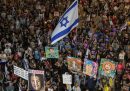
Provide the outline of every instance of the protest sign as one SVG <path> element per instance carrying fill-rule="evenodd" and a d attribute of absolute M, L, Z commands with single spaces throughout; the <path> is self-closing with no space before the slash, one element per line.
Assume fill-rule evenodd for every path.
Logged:
<path fill-rule="evenodd" d="M 97 63 L 87 59 L 86 60 L 85 58 L 84 63 L 83 73 L 89 76 L 91 76 L 95 78 L 96 78 L 98 65 Z"/>
<path fill-rule="evenodd" d="M 14 67 L 14 74 L 26 80 L 28 80 L 28 71 L 25 70 L 19 67 L 15 66 Z"/>
<path fill-rule="evenodd" d="M 63 82 L 63 84 L 72 84 L 72 75 L 67 74 L 63 74 L 62 76 Z"/>
<path fill-rule="evenodd" d="M 81 72 L 81 66 L 82 62 L 81 59 L 72 57 L 67 57 L 68 69 L 72 71 Z"/>
<path fill-rule="evenodd" d="M 59 52 L 58 47 L 45 47 L 46 57 L 47 58 L 59 58 Z"/>
<path fill-rule="evenodd" d="M 44 81 L 45 83 L 44 78 L 44 71 L 38 70 L 29 70 L 28 75 L 28 82 L 29 90 L 32 91 L 45 91 L 44 88 L 45 90 Z"/>
<path fill-rule="evenodd" d="M 115 76 L 116 70 L 116 62 L 113 61 L 109 59 L 102 58 L 101 61 L 100 65 L 99 74 L 102 75 L 110 77 L 114 78 L 113 77 Z"/>

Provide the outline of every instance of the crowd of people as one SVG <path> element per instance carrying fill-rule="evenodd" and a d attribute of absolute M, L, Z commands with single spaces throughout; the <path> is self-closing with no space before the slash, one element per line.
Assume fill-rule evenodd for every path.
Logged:
<path fill-rule="evenodd" d="M 51 41 L 50 42 L 51 35 L 54 29 L 57 24 L 59 18 L 74 0 L 0 0 L 0 21 L 1 19 L 0 26 L 0 91 L 28 91 L 28 81 L 22 78 L 15 75 L 13 71 L 13 65 L 17 66 L 26 70 L 30 69 L 39 70 L 45 70 L 45 91 L 88 91 L 86 90 L 93 91 L 130 91 L 130 0 L 79 0 L 79 6 L 78 4 L 79 12 L 79 26 L 72 30 L 70 34 L 60 41 L 54 45 L 50 45 Z M 113 83 L 112 85 L 108 78 L 104 76 L 101 78 L 93 78 L 86 75 L 81 72 L 79 73 L 74 73 L 68 69 L 66 59 L 67 56 L 71 56 L 81 58 L 82 62 L 86 58 L 94 61 L 100 64 L 101 58 L 105 58 L 113 60 L 118 63 L 117 66 L 116 76 L 112 79 Z M 45 53 L 45 46 L 54 46 L 58 47 L 59 51 L 59 59 L 47 59 Z M 62 74 L 67 73 L 72 75 L 73 79 L 72 85 L 66 85 L 62 83 Z"/>

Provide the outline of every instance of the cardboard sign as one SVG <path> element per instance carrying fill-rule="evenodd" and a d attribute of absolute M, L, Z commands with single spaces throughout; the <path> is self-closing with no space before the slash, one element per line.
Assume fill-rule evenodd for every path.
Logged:
<path fill-rule="evenodd" d="M 85 58 L 84 63 L 83 73 L 89 76 L 91 76 L 95 78 L 96 78 L 98 65 L 97 63 L 87 59 L 86 60 Z"/>
<path fill-rule="evenodd" d="M 116 71 L 116 65 L 117 63 L 113 61 L 108 59 L 102 58 L 101 61 L 99 70 L 99 74 L 102 75 L 109 77 L 110 77 L 114 78 Z"/>
<path fill-rule="evenodd" d="M 79 72 L 81 72 L 81 66 L 82 62 L 81 59 L 72 57 L 67 57 L 68 69 L 72 71 Z"/>
<path fill-rule="evenodd" d="M 67 74 L 63 74 L 62 76 L 63 82 L 63 84 L 72 84 L 72 75 Z"/>
<path fill-rule="evenodd" d="M 14 67 L 14 74 L 26 80 L 28 80 L 28 71 L 25 70 L 19 67 L 15 66 Z"/>
<path fill-rule="evenodd" d="M 47 58 L 59 58 L 59 52 L 58 47 L 45 47 L 46 57 Z"/>
<path fill-rule="evenodd" d="M 29 70 L 28 75 L 28 86 L 30 87 L 28 87 L 30 91 L 45 91 L 45 88 L 44 81 L 45 83 L 44 78 L 44 71 L 38 70 Z"/>

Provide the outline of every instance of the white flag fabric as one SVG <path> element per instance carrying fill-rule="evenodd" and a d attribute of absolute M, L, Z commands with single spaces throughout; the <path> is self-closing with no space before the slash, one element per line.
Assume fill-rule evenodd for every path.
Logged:
<path fill-rule="evenodd" d="M 59 20 L 58 24 L 57 25 L 52 34 L 51 39 L 51 44 L 53 45 L 54 44 L 69 34 L 71 31 L 73 29 L 77 26 L 79 21 L 78 16 L 78 0 L 75 0 L 70 6 L 64 13 Z"/>

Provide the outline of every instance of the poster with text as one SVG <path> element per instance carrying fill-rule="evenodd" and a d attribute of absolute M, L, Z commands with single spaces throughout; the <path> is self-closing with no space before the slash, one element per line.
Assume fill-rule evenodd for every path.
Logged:
<path fill-rule="evenodd" d="M 45 91 L 45 87 L 44 82 L 45 84 L 44 75 L 44 71 L 38 70 L 29 70 L 28 73 L 28 77 L 29 81 L 28 79 L 28 84 L 29 88 L 28 86 L 29 90 L 30 91 Z"/>
<path fill-rule="evenodd" d="M 82 63 L 81 59 L 72 57 L 67 57 L 68 69 L 72 71 L 79 72 L 81 72 L 81 67 Z"/>
<path fill-rule="evenodd" d="M 113 77 L 112 78 L 115 76 L 116 70 L 116 62 L 113 61 L 109 59 L 102 58 L 101 61 L 99 70 L 99 74 L 102 75 L 109 77 Z"/>
<path fill-rule="evenodd" d="M 83 73 L 89 76 L 91 76 L 95 78 L 96 78 L 97 73 L 98 65 L 97 63 L 92 61 L 92 60 L 85 59 L 84 62 L 84 64 Z"/>
<path fill-rule="evenodd" d="M 72 75 L 67 74 L 63 74 L 62 76 L 63 82 L 63 84 L 72 84 Z"/>
<path fill-rule="evenodd" d="M 14 74 L 26 80 L 28 80 L 28 71 L 25 70 L 19 67 L 15 66 L 13 67 L 14 69 Z"/>
<path fill-rule="evenodd" d="M 59 52 L 58 47 L 45 47 L 46 57 L 47 58 L 59 58 Z"/>

